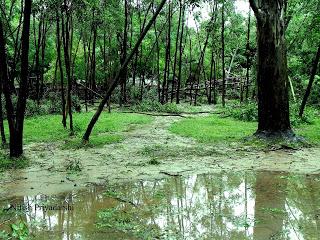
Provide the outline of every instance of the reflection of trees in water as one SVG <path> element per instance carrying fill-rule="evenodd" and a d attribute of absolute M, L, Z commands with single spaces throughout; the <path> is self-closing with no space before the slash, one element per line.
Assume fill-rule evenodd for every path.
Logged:
<path fill-rule="evenodd" d="M 45 226 L 35 225 L 32 229 L 43 237 L 53 236 L 60 239 L 65 238 L 87 237 L 93 234 L 112 235 L 116 239 L 125 236 L 129 239 L 132 235 L 108 229 L 96 230 L 97 212 L 104 209 L 116 209 L 116 213 L 121 211 L 131 215 L 130 219 L 140 226 L 141 230 L 157 229 L 156 233 L 165 238 L 171 236 L 177 239 L 269 239 L 273 237 L 277 239 L 318 239 L 320 229 L 319 218 L 315 218 L 320 206 L 320 183 L 317 176 L 299 177 L 273 173 L 260 173 L 256 175 L 243 173 L 235 174 L 227 174 L 223 173 L 214 175 L 201 175 L 184 178 L 180 177 L 170 178 L 162 180 L 120 184 L 112 187 L 117 197 L 102 194 L 111 188 L 94 187 L 82 192 L 67 194 L 56 197 L 38 197 L 34 199 L 25 197 L 24 201 L 34 202 L 67 203 L 74 206 L 74 211 L 67 211 L 63 210 L 44 212 L 35 211 L 26 214 L 25 219 L 29 223 L 43 219 Z"/>
<path fill-rule="evenodd" d="M 320 212 L 320 179 L 319 175 L 310 175 L 306 176 L 293 176 L 289 177 L 287 193 L 288 191 L 286 206 L 289 217 L 286 223 L 286 229 L 290 228 L 295 230 L 293 233 L 297 238 L 302 239 L 320 239 L 320 220 L 317 216 Z"/>
<path fill-rule="evenodd" d="M 254 235 L 254 239 L 260 240 L 271 239 L 286 239 L 286 236 L 283 230 L 283 224 L 285 216 L 286 190 L 287 181 L 285 179 L 281 179 L 278 174 L 274 173 L 266 172 L 268 173 L 260 173 L 257 175 L 255 189 L 255 218 Z"/>

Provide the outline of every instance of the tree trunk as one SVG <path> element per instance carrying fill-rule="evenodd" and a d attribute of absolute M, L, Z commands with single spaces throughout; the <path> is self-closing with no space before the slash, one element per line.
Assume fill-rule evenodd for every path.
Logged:
<path fill-rule="evenodd" d="M 162 94 L 161 103 L 164 104 L 167 102 L 168 94 L 168 83 L 170 71 L 170 59 L 171 37 L 171 4 L 169 1 L 168 18 L 168 26 L 166 38 L 166 49 L 165 62 L 164 77 L 162 85 Z"/>
<path fill-rule="evenodd" d="M 281 0 L 276 0 L 260 1 L 259 7 L 254 0 L 250 0 L 251 6 L 255 13 L 257 20 L 258 70 L 257 74 L 258 96 L 258 129 L 256 135 L 263 137 L 294 137 L 289 118 L 288 80 L 285 35 L 285 3 Z"/>
<path fill-rule="evenodd" d="M 94 91 L 96 91 L 96 51 L 97 33 L 97 25 L 96 27 L 94 22 L 93 31 L 93 41 L 92 50 L 92 54 L 91 63 L 92 61 L 91 68 L 91 89 Z M 94 99 L 94 95 L 92 95 L 93 97 Z"/>
<path fill-rule="evenodd" d="M 225 107 L 225 103 L 226 87 L 226 79 L 225 62 L 225 41 L 224 37 L 225 31 L 225 1 L 223 0 L 222 7 L 222 17 L 221 34 L 221 42 L 222 48 L 221 52 L 222 64 L 222 101 L 222 106 Z"/>
<path fill-rule="evenodd" d="M 27 97 L 28 93 L 29 61 L 29 44 L 30 22 L 31 8 L 32 0 L 25 0 L 24 13 L 23 28 L 21 42 L 22 47 L 21 60 L 21 71 L 20 82 L 16 112 L 15 133 L 12 143 L 10 139 L 10 157 L 20 157 L 23 153 L 23 130 Z"/>
<path fill-rule="evenodd" d="M 66 15 L 66 20 L 65 24 L 62 17 L 62 33 L 64 41 L 64 51 L 65 65 L 67 76 L 67 106 L 66 110 L 68 111 L 69 119 L 70 135 L 74 134 L 73 126 L 72 105 L 72 100 L 71 96 L 72 90 L 71 67 L 70 54 L 71 45 L 70 40 L 70 31 L 69 33 L 70 27 L 70 15 L 68 7 L 66 0 L 64 2 L 65 11 Z"/>
<path fill-rule="evenodd" d="M 318 50 L 316 56 L 316 58 L 314 60 L 311 73 L 310 79 L 301 105 L 299 115 L 301 117 L 303 116 L 304 110 L 309 96 L 311 92 L 311 90 L 315 77 L 315 76 L 317 72 L 317 68 L 319 63 L 320 55 L 320 47 L 319 45 Z"/>
<path fill-rule="evenodd" d="M 125 19 L 124 30 L 123 34 L 122 51 L 120 63 L 121 63 L 122 66 L 127 57 L 127 51 L 128 33 L 128 0 L 126 0 L 124 1 L 125 5 L 124 7 L 125 13 L 124 11 Z M 128 71 L 127 66 L 123 71 L 122 70 L 120 82 L 121 80 L 121 90 L 120 105 L 122 105 L 122 103 L 126 103 L 127 101 L 126 87 Z"/>
<path fill-rule="evenodd" d="M 57 12 L 56 19 L 57 40 L 57 55 L 59 67 L 60 77 L 61 98 L 62 112 L 62 123 L 65 129 L 67 127 L 66 122 L 66 113 L 65 108 L 66 104 L 64 88 L 64 77 L 62 64 L 61 53 L 61 45 L 60 26 L 59 15 Z"/>
<path fill-rule="evenodd" d="M 251 9 L 249 9 L 248 24 L 247 37 L 246 54 L 247 67 L 246 72 L 246 91 L 245 100 L 247 101 L 249 97 L 249 92 L 250 74 L 250 34 L 251 16 Z"/>
<path fill-rule="evenodd" d="M 2 98 L 2 86 L 0 86 L 0 128 L 2 143 L 4 146 L 6 143 L 6 139 L 4 127 L 3 116 Z M 0 80 L 0 85 L 2 85 L 1 81 Z"/>
<path fill-rule="evenodd" d="M 209 105 L 212 104 L 212 86 L 213 88 L 212 84 L 213 72 L 215 63 L 215 59 L 214 52 L 212 49 L 211 56 L 210 72 L 209 83 L 209 90 L 208 103 Z"/>
<path fill-rule="evenodd" d="M 182 4 L 182 0 L 181 1 L 181 3 L 183 6 L 182 12 L 183 10 L 182 17 L 182 22 L 180 40 L 179 51 L 180 55 L 179 60 L 178 74 L 177 85 L 176 99 L 176 103 L 179 104 L 180 102 L 180 91 L 181 85 L 182 67 L 183 49 L 183 41 L 184 33 L 185 15 L 185 6 L 186 5 Z"/>
<path fill-rule="evenodd" d="M 176 75 L 177 57 L 179 45 L 180 29 L 181 22 L 182 18 L 182 9 L 183 9 L 181 0 L 179 2 L 179 17 L 177 29 L 176 41 L 175 48 L 174 60 L 173 69 L 172 87 L 171 98 L 171 103 L 173 102 L 175 87 Z"/>
<path fill-rule="evenodd" d="M 5 47 L 6 45 L 2 24 L 2 19 L 0 19 L 0 79 L 5 99 L 6 105 L 7 119 L 9 128 L 10 140 L 10 144 L 14 139 L 15 135 L 13 134 L 15 133 L 14 128 L 15 128 L 14 124 L 15 120 L 14 113 L 14 108 L 11 97 L 10 92 L 11 94 L 10 83 L 7 62 L 7 56 Z"/>

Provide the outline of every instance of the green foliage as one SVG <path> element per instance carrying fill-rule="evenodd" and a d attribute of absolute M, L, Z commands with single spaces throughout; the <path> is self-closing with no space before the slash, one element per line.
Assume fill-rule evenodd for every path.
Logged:
<path fill-rule="evenodd" d="M 21 240 L 25 240 L 29 239 L 30 235 L 30 233 L 28 227 L 26 223 L 22 221 L 20 221 L 16 223 L 11 225 L 12 234 L 11 235 L 13 239 Z"/>
<path fill-rule="evenodd" d="M 247 104 L 239 105 L 235 104 L 231 104 L 227 105 L 225 109 L 222 111 L 224 111 L 223 116 L 228 117 L 232 117 L 235 119 L 242 121 L 256 122 L 258 119 L 258 112 L 256 103 L 249 103 Z"/>
<path fill-rule="evenodd" d="M 315 121 L 319 116 L 319 111 L 315 108 L 312 106 L 307 106 L 302 117 L 299 116 L 300 105 L 295 103 L 290 105 L 290 116 L 291 124 L 295 127 L 299 127 L 299 126 L 304 124 L 309 125 L 315 123 Z"/>
<path fill-rule="evenodd" d="M 27 99 L 26 110 L 25 116 L 27 117 L 31 117 L 44 115 L 51 114 L 56 114 L 61 113 L 62 109 L 61 104 L 61 98 L 59 94 L 52 93 L 47 96 L 43 99 L 41 101 L 39 105 L 36 101 L 29 99 Z M 81 108 L 81 106 L 80 101 L 78 97 L 73 95 L 72 98 L 72 102 L 73 106 L 72 108 L 73 112 L 78 112 Z M 17 98 L 13 96 L 13 102 L 14 106 L 16 106 Z M 6 117 L 6 110 L 4 105 L 3 104 L 3 109 L 4 117 Z M 3 98 L 2 102 L 5 102 L 4 98 Z"/>

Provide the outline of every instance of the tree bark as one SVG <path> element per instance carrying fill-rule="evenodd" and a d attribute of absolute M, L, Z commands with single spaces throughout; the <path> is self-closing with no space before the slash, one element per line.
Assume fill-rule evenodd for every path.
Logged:
<path fill-rule="evenodd" d="M 225 0 L 223 0 L 222 7 L 222 17 L 221 34 L 221 44 L 222 48 L 221 52 L 222 64 L 222 101 L 222 106 L 225 107 L 225 103 L 226 87 L 226 79 L 225 62 L 225 41 L 224 37 L 225 31 Z"/>
<path fill-rule="evenodd" d="M 173 102 L 174 96 L 175 85 L 176 77 L 177 58 L 177 57 L 179 45 L 180 29 L 180 28 L 182 17 L 182 9 L 183 9 L 181 0 L 179 2 L 179 17 L 177 29 L 176 41 L 175 48 L 174 58 L 173 71 L 172 86 L 171 99 L 171 103 Z"/>
<path fill-rule="evenodd" d="M 169 1 L 168 7 L 169 5 L 168 14 L 168 26 L 166 38 L 166 53 L 165 60 L 164 79 L 162 85 L 162 94 L 161 103 L 164 104 L 167 102 L 168 98 L 168 83 L 170 72 L 170 56 L 171 50 L 170 52 L 171 44 L 171 5 L 170 0 Z"/>
<path fill-rule="evenodd" d="M 65 129 L 67 127 L 66 122 L 66 112 L 65 108 L 66 104 L 64 88 L 64 77 L 62 64 L 61 53 L 61 43 L 60 28 L 60 24 L 59 15 L 57 12 L 56 16 L 57 20 L 56 18 L 57 44 L 57 55 L 59 67 L 60 77 L 61 98 L 62 112 L 62 123 Z"/>
<path fill-rule="evenodd" d="M 124 8 L 125 12 L 124 11 L 125 19 L 122 46 L 121 57 L 120 62 L 122 66 L 127 57 L 127 51 L 128 31 L 128 0 L 125 0 L 124 3 L 125 4 Z M 121 88 L 120 105 L 127 102 L 126 85 L 127 81 L 128 71 L 127 67 L 122 71 L 121 76 Z"/>
<path fill-rule="evenodd" d="M 70 27 L 70 9 L 68 9 L 68 5 L 66 1 L 67 0 L 64 0 L 64 5 L 66 17 L 66 21 L 64 22 L 63 16 L 62 19 L 62 34 L 63 38 L 65 66 L 66 70 L 67 78 L 67 105 L 66 110 L 68 111 L 69 119 L 70 135 L 74 134 L 73 126 L 72 105 L 72 99 L 71 95 L 72 91 L 71 67 L 70 54 L 71 45 L 70 40 L 70 31 L 69 33 Z"/>
<path fill-rule="evenodd" d="M 25 113 L 26 107 L 26 103 L 28 92 L 29 62 L 28 63 L 29 57 L 29 46 L 30 20 L 32 0 L 25 0 L 24 11 L 24 15 L 22 35 L 21 44 L 22 49 L 21 58 L 21 72 L 19 89 L 17 106 L 16 111 L 15 134 L 12 142 L 10 139 L 10 156 L 15 158 L 20 157 L 23 153 L 23 132 Z"/>
<path fill-rule="evenodd" d="M 249 9 L 248 20 L 247 40 L 246 49 L 246 59 L 247 63 L 246 76 L 246 91 L 245 100 L 247 101 L 249 97 L 249 92 L 250 74 L 250 34 L 251 16 L 251 9 Z"/>
<path fill-rule="evenodd" d="M 0 79 L 6 104 L 7 118 L 9 128 L 10 140 L 10 144 L 12 140 L 13 140 L 15 131 L 14 130 L 15 126 L 14 125 L 15 121 L 14 112 L 14 108 L 11 97 L 9 73 L 8 74 L 7 56 L 5 47 L 6 45 L 3 29 L 2 23 L 2 19 L 0 17 Z"/>
<path fill-rule="evenodd" d="M 179 51 L 180 54 L 179 59 L 178 73 L 177 86 L 176 99 L 176 103 L 179 104 L 180 102 L 180 91 L 181 85 L 182 67 L 183 49 L 183 38 L 184 34 L 185 16 L 185 6 L 182 2 L 182 0 L 181 1 L 182 6 L 183 4 L 182 15 L 182 19 L 180 40 Z"/>
<path fill-rule="evenodd" d="M 255 135 L 262 137 L 271 137 L 291 138 L 295 135 L 291 129 L 289 117 L 288 81 L 287 64 L 285 33 L 285 1 L 281 0 L 275 0 L 259 1 L 259 5 L 253 0 L 249 1 L 257 19 L 257 34 L 258 56 L 257 78 L 258 92 L 258 129 Z"/>

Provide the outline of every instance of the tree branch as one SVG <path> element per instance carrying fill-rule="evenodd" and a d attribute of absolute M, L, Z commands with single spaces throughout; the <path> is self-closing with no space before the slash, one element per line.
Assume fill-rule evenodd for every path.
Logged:
<path fill-rule="evenodd" d="M 258 9 L 258 6 L 256 2 L 256 0 L 249 0 L 250 4 L 251 7 L 255 14 L 256 18 L 258 22 L 262 22 L 263 20 L 263 15 L 264 17 L 263 12 L 259 7 Z"/>
<path fill-rule="evenodd" d="M 250 4 L 251 7 L 255 14 L 256 15 L 258 15 L 259 14 L 259 10 L 257 4 L 255 0 L 249 0 Z"/>

